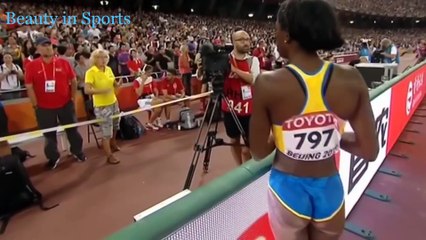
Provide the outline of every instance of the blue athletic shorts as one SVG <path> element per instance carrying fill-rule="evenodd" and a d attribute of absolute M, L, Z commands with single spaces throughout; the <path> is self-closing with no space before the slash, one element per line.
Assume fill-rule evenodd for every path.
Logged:
<path fill-rule="evenodd" d="M 342 183 L 339 174 L 327 177 L 317 178 L 303 177 L 299 177 L 287 174 L 276 169 L 272 168 L 269 183 L 269 187 L 276 200 L 280 202 L 282 206 L 297 216 L 301 218 L 318 222 L 326 221 L 332 219 L 344 205 L 344 192 Z"/>

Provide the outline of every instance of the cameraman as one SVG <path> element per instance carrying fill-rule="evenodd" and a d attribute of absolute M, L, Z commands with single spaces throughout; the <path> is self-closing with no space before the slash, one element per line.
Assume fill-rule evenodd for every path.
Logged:
<path fill-rule="evenodd" d="M 399 64 L 399 61 L 400 63 L 398 48 L 388 39 L 386 38 L 381 41 L 381 48 L 383 52 L 381 52 L 381 54 L 384 58 L 383 62 L 386 63 L 395 63 Z"/>
<path fill-rule="evenodd" d="M 224 87 L 224 93 L 230 102 L 230 106 L 235 112 L 248 140 L 249 126 L 249 122 L 252 111 L 252 105 L 253 85 L 256 78 L 260 72 L 260 66 L 258 58 L 249 55 L 251 42 L 249 34 L 241 29 L 237 29 L 232 35 L 232 40 L 234 48 L 230 55 L 231 73 L 225 78 Z M 239 165 L 250 159 L 251 157 L 248 146 L 240 147 L 240 141 L 241 135 L 224 99 L 222 101 L 222 110 L 224 113 L 224 123 L 227 135 L 231 140 L 231 151 L 234 158 Z"/>

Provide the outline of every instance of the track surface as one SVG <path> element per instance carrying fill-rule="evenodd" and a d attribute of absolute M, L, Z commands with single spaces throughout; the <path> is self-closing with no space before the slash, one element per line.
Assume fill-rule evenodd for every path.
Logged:
<path fill-rule="evenodd" d="M 34 184 L 45 196 L 47 203 L 60 203 L 60 207 L 44 212 L 35 207 L 29 209 L 15 216 L 11 221 L 4 235 L 0 235 L 0 239 L 15 240 L 51 240 L 100 239 L 131 223 L 134 215 L 181 191 L 183 187 L 187 172 L 193 153 L 193 146 L 198 130 L 186 131 L 179 131 L 164 129 L 157 132 L 150 131 L 144 136 L 137 140 L 125 141 L 120 144 L 122 150 L 116 155 L 122 162 L 118 165 L 108 165 L 105 158 L 95 145 L 94 141 L 85 147 L 88 161 L 84 163 L 77 163 L 71 158 L 64 155 L 58 168 L 52 172 L 44 169 L 43 145 L 41 141 L 22 147 L 38 156 L 34 159 L 29 160 L 27 165 Z M 232 160 L 228 147 L 219 147 L 213 150 L 210 171 L 205 177 L 201 177 L 202 162 L 197 169 L 192 187 L 196 188 L 205 183 L 224 174 L 237 166 Z M 87 128 L 80 128 L 80 132 L 86 140 Z M 146 113 L 141 113 L 136 116 L 145 122 Z M 220 127 L 220 135 L 224 136 L 224 129 Z"/>
<path fill-rule="evenodd" d="M 47 203 L 60 203 L 60 206 L 50 211 L 43 212 L 36 207 L 31 208 L 15 216 L 11 221 L 4 235 L 0 235 L 0 240 L 73 240 L 77 239 L 86 240 L 100 239 L 131 223 L 134 215 L 177 193 L 182 190 L 188 167 L 192 158 L 194 141 L 198 130 L 183 132 L 163 130 L 157 132 L 149 132 L 139 139 L 120 143 L 122 151 L 117 155 L 123 162 L 116 166 L 107 165 L 101 151 L 96 148 L 94 141 L 90 144 L 85 140 L 86 153 L 89 159 L 86 163 L 78 163 L 64 155 L 58 168 L 54 171 L 44 170 L 43 144 L 41 140 L 21 147 L 38 156 L 34 159 L 29 160 L 26 164 L 34 184 L 45 196 Z M 377 173 L 369 188 L 391 195 L 391 203 L 383 203 L 366 197 L 362 198 L 348 220 L 371 230 L 381 239 L 390 240 L 421 240 L 421 233 L 426 233 L 426 208 L 422 206 L 426 201 L 426 181 L 424 175 L 426 164 L 425 151 L 426 147 L 426 118 L 413 118 L 425 123 L 424 125 L 408 125 L 409 129 L 419 130 L 420 134 L 412 133 L 404 133 L 401 139 L 414 141 L 416 145 L 396 144 L 393 151 L 407 155 L 410 159 L 399 159 L 391 157 L 385 161 L 384 166 L 400 171 L 404 176 L 397 178 Z M 233 161 L 228 147 L 220 147 L 213 150 L 210 173 L 202 177 L 200 163 L 195 176 L 192 187 L 196 188 L 238 166 Z M 355 235 L 346 232 L 342 239 L 361 239 Z M 87 139 L 87 128 L 79 128 L 83 138 Z M 405 59 L 402 69 L 414 60 L 410 57 Z M 145 123 L 146 113 L 140 113 L 136 116 Z M 221 123 L 218 136 L 225 136 Z"/>
<path fill-rule="evenodd" d="M 426 163 L 426 100 L 424 100 L 410 122 L 418 122 L 422 124 L 408 123 L 405 130 L 401 135 L 399 140 L 410 142 L 413 144 L 397 142 L 390 153 L 399 155 L 402 154 L 409 157 L 405 159 L 389 155 L 381 166 L 401 173 L 401 177 L 397 177 L 381 173 L 377 173 L 367 188 L 390 196 L 391 202 L 382 202 L 364 195 L 360 200 L 349 217 L 347 221 L 369 230 L 371 230 L 378 239 L 389 240 L 422 240 L 426 239 L 426 179 L 425 175 Z M 361 239 L 359 237 L 346 231 L 342 239 L 349 240 Z M 415 133 L 406 130 L 413 130 L 419 132 Z"/>

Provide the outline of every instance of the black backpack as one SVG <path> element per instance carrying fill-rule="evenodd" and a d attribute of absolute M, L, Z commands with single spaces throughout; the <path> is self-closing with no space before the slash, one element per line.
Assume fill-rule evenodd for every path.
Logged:
<path fill-rule="evenodd" d="M 18 158 L 22 163 L 26 161 L 26 160 L 30 158 L 34 158 L 35 156 L 36 155 L 32 155 L 29 151 L 24 150 L 19 147 L 15 146 L 17 147 L 12 147 L 11 150 L 12 155 L 14 155 L 18 157 Z"/>
<path fill-rule="evenodd" d="M 138 139 L 145 131 L 145 129 L 138 119 L 134 116 L 122 116 L 120 122 L 120 129 L 117 135 L 118 138 L 124 140 Z"/>
<path fill-rule="evenodd" d="M 0 220 L 2 224 L 0 228 L 0 234 L 4 233 L 11 217 L 18 212 L 34 205 L 37 203 L 42 210 L 48 210 L 58 206 L 59 204 L 47 207 L 43 204 L 43 199 L 42 195 L 33 185 L 23 165 L 17 156 L 9 155 L 8 156 L 0 157 Z"/>

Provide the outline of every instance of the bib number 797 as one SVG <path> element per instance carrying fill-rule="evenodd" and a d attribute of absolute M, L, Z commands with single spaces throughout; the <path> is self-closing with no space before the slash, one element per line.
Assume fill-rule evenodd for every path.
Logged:
<path fill-rule="evenodd" d="M 319 131 L 315 131 L 308 133 L 304 133 L 294 134 L 294 138 L 298 138 L 298 143 L 296 147 L 297 150 L 299 150 L 304 146 L 306 141 L 309 142 L 310 146 L 311 149 L 315 149 L 317 147 L 322 143 L 323 147 L 327 147 L 329 144 L 334 131 L 334 129 L 327 129 L 329 130 Z"/>
<path fill-rule="evenodd" d="M 229 100 L 230 106 L 237 114 L 242 114 L 240 113 L 247 114 L 249 110 L 249 102 L 245 102 L 243 105 L 242 102 L 239 102 L 236 104 L 235 105 L 233 100 Z"/>

